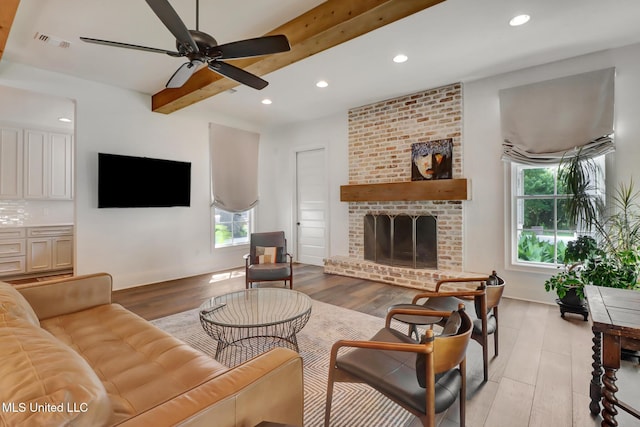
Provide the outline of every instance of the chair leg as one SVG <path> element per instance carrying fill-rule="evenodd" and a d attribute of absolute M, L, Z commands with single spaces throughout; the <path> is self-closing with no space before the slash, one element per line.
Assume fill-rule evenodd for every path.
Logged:
<path fill-rule="evenodd" d="M 486 329 L 483 332 L 482 342 L 483 360 L 484 382 L 488 382 L 488 335 Z"/>
<path fill-rule="evenodd" d="M 330 416 L 331 410 L 332 398 L 334 383 L 334 370 L 336 369 L 331 366 L 329 368 L 328 382 L 327 387 L 327 392 L 325 410 L 324 426 L 329 427 L 330 423 Z"/>
<path fill-rule="evenodd" d="M 460 368 L 462 379 L 459 399 L 460 415 L 460 424 L 459 422 L 460 427 L 465 427 L 466 419 L 466 356 L 461 363 Z"/>
<path fill-rule="evenodd" d="M 499 330 L 498 313 L 498 308 L 497 306 L 493 308 L 494 312 L 494 315 L 496 323 L 496 326 L 494 334 L 494 357 L 497 357 L 499 352 L 498 335 Z"/>

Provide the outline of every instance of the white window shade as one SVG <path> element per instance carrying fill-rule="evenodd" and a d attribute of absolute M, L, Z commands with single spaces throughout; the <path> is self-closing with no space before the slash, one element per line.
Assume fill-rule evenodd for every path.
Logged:
<path fill-rule="evenodd" d="M 528 164 L 555 163 L 575 150 L 582 148 L 582 154 L 594 157 L 613 151 L 614 147 L 612 139 L 614 114 L 614 86 L 615 68 L 600 70 L 502 90 L 499 92 L 503 143 L 503 159 Z"/>
<path fill-rule="evenodd" d="M 259 134 L 247 131 L 210 123 L 211 190 L 212 205 L 229 212 L 242 212 L 254 207 L 258 202 L 258 162 Z"/>

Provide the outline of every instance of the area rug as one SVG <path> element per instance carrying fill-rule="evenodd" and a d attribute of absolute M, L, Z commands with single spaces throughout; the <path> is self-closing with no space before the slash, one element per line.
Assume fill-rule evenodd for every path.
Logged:
<path fill-rule="evenodd" d="M 305 427 L 323 426 L 330 350 L 333 343 L 340 339 L 367 339 L 384 326 L 384 319 L 313 300 L 312 312 L 309 322 L 297 336 L 299 347 L 304 363 L 304 423 Z M 331 422 L 334 427 L 374 426 L 379 427 L 402 427 L 413 417 L 409 413 L 374 390 L 365 385 L 359 384 L 337 383 L 334 387 Z M 195 348 L 213 357 L 217 343 L 205 333 L 200 326 L 197 309 L 154 320 L 152 323 Z"/>

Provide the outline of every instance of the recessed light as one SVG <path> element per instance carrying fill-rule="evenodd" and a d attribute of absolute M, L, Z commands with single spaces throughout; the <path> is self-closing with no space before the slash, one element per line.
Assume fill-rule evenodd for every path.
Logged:
<path fill-rule="evenodd" d="M 261 100 L 262 104 L 268 105 L 272 104 L 272 100 L 271 100 L 267 98 L 265 99 Z"/>
<path fill-rule="evenodd" d="M 316 83 L 316 85 L 317 87 L 322 88 L 326 88 L 328 86 L 328 82 L 324 81 L 325 80 L 321 80 Z"/>
<path fill-rule="evenodd" d="M 65 117 L 60 117 L 59 116 L 58 121 L 66 123 L 70 123 L 73 121 L 69 118 Z"/>
<path fill-rule="evenodd" d="M 397 63 L 403 63 L 407 61 L 408 59 L 408 57 L 406 55 L 402 54 L 397 54 L 393 59 L 394 62 Z"/>
<path fill-rule="evenodd" d="M 525 14 L 521 14 L 514 17 L 509 21 L 509 25 L 514 26 L 518 26 L 522 25 L 526 23 L 530 20 L 530 16 Z"/>

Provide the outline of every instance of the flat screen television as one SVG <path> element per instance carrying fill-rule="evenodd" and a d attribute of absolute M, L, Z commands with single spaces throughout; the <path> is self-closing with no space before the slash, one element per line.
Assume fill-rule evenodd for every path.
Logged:
<path fill-rule="evenodd" d="M 128 208 L 190 206 L 191 163 L 187 162 L 101 153 L 98 153 L 98 208 Z"/>

